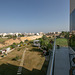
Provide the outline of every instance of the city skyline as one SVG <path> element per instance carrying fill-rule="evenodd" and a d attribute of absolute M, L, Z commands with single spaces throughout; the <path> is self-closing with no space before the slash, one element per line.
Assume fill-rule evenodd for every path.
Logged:
<path fill-rule="evenodd" d="M 60 1 L 61 0 L 54 1 L 50 0 L 52 1 L 48 0 L 40 0 L 36 1 L 34 0 L 30 1 L 32 0 L 27 1 L 27 0 L 26 1 L 16 0 L 17 1 L 13 0 L 14 1 L 7 0 L 7 1 L 5 0 L 4 1 L 0 1 L 0 8 L 1 6 L 0 11 L 1 11 L 0 14 L 0 32 L 36 32 L 34 33 L 39 32 L 52 32 L 56 31 L 54 32 L 59 31 L 68 31 L 69 29 L 69 2 L 68 0 L 64 1 L 66 0 L 62 0 Z"/>

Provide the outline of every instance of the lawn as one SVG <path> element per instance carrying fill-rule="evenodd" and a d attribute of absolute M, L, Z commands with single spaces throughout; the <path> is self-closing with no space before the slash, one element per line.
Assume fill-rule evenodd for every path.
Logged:
<path fill-rule="evenodd" d="M 49 62 L 45 61 L 45 57 L 44 57 L 41 55 L 42 53 L 43 52 L 36 47 L 32 47 L 34 46 L 30 45 L 28 46 L 27 46 L 20 48 L 20 50 L 17 48 L 12 52 L 2 59 L 0 61 L 0 74 L 3 75 L 16 75 L 18 70 L 18 68 L 20 64 L 21 60 L 17 61 L 12 61 L 12 57 L 13 58 L 17 56 L 21 57 L 19 58 L 21 59 L 23 52 L 25 49 L 25 48 L 29 48 L 28 49 L 25 54 L 24 63 L 22 73 L 22 75 L 46 75 L 48 64 L 48 63 Z"/>
<path fill-rule="evenodd" d="M 24 63 L 25 61 L 24 66 L 24 68 L 22 72 L 23 72 L 23 75 L 46 75 L 48 64 L 48 63 L 49 62 L 45 61 L 45 57 L 42 55 L 42 51 L 36 47 L 32 47 L 26 51 L 25 59 Z"/>
<path fill-rule="evenodd" d="M 0 75 L 16 75 L 17 73 L 18 67 L 20 63 L 23 52 L 25 49 L 25 47 L 21 48 L 21 49 L 19 52 L 17 47 L 14 51 L 10 53 L 5 57 L 0 60 Z M 17 56 L 19 56 L 19 60 L 17 61 L 15 61 L 11 60 Z"/>
<path fill-rule="evenodd" d="M 56 45 L 64 46 L 68 46 L 68 44 L 67 39 L 63 38 L 57 38 L 56 41 Z"/>
<path fill-rule="evenodd" d="M 0 43 L 2 44 L 9 38 L 0 38 Z"/>

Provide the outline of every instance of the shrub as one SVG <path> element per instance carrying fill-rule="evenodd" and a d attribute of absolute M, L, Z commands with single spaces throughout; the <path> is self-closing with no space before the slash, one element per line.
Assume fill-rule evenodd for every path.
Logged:
<path fill-rule="evenodd" d="M 48 51 L 49 49 L 53 49 L 53 48 L 52 44 L 48 43 L 47 47 Z"/>
<path fill-rule="evenodd" d="M 30 41 L 26 40 L 23 42 L 27 43 Z"/>
<path fill-rule="evenodd" d="M 16 43 L 13 43 L 13 45 L 16 45 Z"/>
<path fill-rule="evenodd" d="M 75 51 L 75 35 L 73 34 L 69 39 L 69 46 L 71 46 Z"/>
<path fill-rule="evenodd" d="M 16 47 L 13 45 L 10 46 L 11 50 L 12 49 Z"/>
<path fill-rule="evenodd" d="M 26 46 L 25 42 L 23 45 Z"/>
<path fill-rule="evenodd" d="M 14 43 L 9 47 L 12 49 L 16 47 L 17 45 L 18 44 Z"/>
<path fill-rule="evenodd" d="M 20 43 L 21 44 L 23 44 L 22 40 Z"/>
<path fill-rule="evenodd" d="M 17 61 L 19 58 L 19 56 L 17 56 L 11 59 L 14 61 Z"/>
<path fill-rule="evenodd" d="M 17 51 L 20 51 L 20 48 L 18 48 Z"/>
<path fill-rule="evenodd" d="M 8 39 L 10 39 L 14 37 L 11 35 L 7 35 L 4 37 L 8 37 Z"/>
<path fill-rule="evenodd" d="M 0 53 L 1 54 L 2 54 L 1 50 Z"/>
<path fill-rule="evenodd" d="M 49 38 L 51 38 L 50 36 Z"/>
<path fill-rule="evenodd" d="M 17 38 L 16 33 L 13 37 L 13 41 L 14 40 Z"/>
<path fill-rule="evenodd" d="M 3 57 L 4 57 L 4 55 L 0 56 Z"/>
<path fill-rule="evenodd" d="M 12 44 L 10 47 L 12 49 L 16 47 L 16 46 Z"/>
<path fill-rule="evenodd" d="M 22 45 L 24 44 L 20 44 L 20 47 L 24 46 Z"/>
<path fill-rule="evenodd" d="M 33 40 L 32 40 L 28 42 L 31 44 L 33 44 Z"/>
<path fill-rule="evenodd" d="M 48 39 L 45 34 L 44 36 L 43 34 L 42 38 L 43 40 L 47 40 Z"/>

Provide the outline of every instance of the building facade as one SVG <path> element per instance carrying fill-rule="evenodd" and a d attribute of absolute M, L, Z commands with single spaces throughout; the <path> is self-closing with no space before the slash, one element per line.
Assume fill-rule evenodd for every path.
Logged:
<path fill-rule="evenodd" d="M 75 0 L 70 0 L 70 30 L 69 41 L 69 45 L 74 51 L 75 49 Z"/>
<path fill-rule="evenodd" d="M 75 31 L 75 0 L 70 0 L 70 29 L 71 33 L 73 31 Z"/>

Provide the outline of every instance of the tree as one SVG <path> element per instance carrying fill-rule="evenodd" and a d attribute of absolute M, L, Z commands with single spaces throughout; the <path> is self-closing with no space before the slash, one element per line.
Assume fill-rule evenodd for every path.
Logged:
<path fill-rule="evenodd" d="M 48 39 L 46 35 L 43 35 L 42 38 L 43 40 L 47 40 Z"/>
<path fill-rule="evenodd" d="M 18 45 L 16 43 L 12 43 L 14 44 L 12 45 L 16 47 Z"/>
<path fill-rule="evenodd" d="M 72 35 L 69 39 L 69 46 L 73 48 L 75 51 L 75 35 L 73 33 Z"/>
<path fill-rule="evenodd" d="M 21 44 L 23 44 L 22 40 L 20 43 Z"/>
<path fill-rule="evenodd" d="M 8 39 L 10 39 L 14 37 L 11 35 L 7 35 L 4 37 L 8 37 Z"/>
<path fill-rule="evenodd" d="M 54 48 L 53 47 L 51 43 L 50 42 L 49 38 L 48 38 L 45 36 L 43 36 L 40 40 L 40 45 L 42 49 L 47 50 Z"/>
<path fill-rule="evenodd" d="M 28 43 L 29 43 L 29 39 L 28 41 L 27 39 L 23 42 Z"/>
<path fill-rule="evenodd" d="M 17 38 L 16 33 L 13 37 L 14 40 Z"/>
<path fill-rule="evenodd" d="M 1 35 L 0 35 L 1 38 L 3 36 Z"/>
<path fill-rule="evenodd" d="M 65 34 L 65 38 L 68 39 L 69 37 L 69 32 L 66 32 Z"/>
<path fill-rule="evenodd" d="M 53 48 L 52 44 L 48 43 L 47 48 L 48 50 Z"/>

